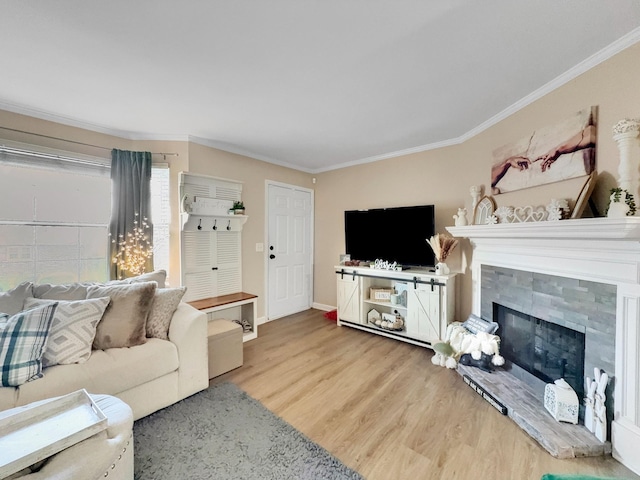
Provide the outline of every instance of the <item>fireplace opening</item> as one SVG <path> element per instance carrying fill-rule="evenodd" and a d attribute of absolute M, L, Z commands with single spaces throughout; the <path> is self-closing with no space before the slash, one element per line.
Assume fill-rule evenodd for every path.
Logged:
<path fill-rule="evenodd" d="M 533 376 L 546 384 L 563 377 L 576 392 L 579 399 L 584 398 L 584 383 L 585 337 L 584 333 L 525 314 L 496 303 L 494 303 L 494 320 L 500 325 L 497 334 L 501 337 L 500 348 L 500 353 L 506 358 L 508 367 L 514 366 Z M 531 386 L 538 389 L 542 386 L 538 383 Z"/>

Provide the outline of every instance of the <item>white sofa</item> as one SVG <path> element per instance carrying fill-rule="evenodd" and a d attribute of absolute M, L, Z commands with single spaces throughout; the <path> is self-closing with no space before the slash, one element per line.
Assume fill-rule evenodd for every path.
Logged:
<path fill-rule="evenodd" d="M 115 396 L 129 404 L 134 414 L 134 419 L 138 419 L 176 402 L 208 387 L 207 316 L 185 303 L 180 303 L 171 321 L 169 332 L 169 341 L 149 338 L 145 344 L 126 348 L 113 348 L 105 350 L 94 350 L 90 358 L 85 363 L 53 366 L 45 369 L 43 378 L 28 382 L 18 387 L 0 387 L 0 411 L 47 398 L 63 395 L 84 388 L 91 394 L 105 394 Z"/>
<path fill-rule="evenodd" d="M 130 405 L 133 411 L 134 419 L 138 419 L 178 401 L 208 387 L 207 316 L 184 302 L 180 302 L 171 319 L 168 334 L 169 339 L 147 338 L 145 344 L 122 348 L 109 348 L 102 350 L 92 350 L 91 355 L 85 363 L 79 363 L 51 366 L 43 370 L 43 377 L 22 384 L 16 387 L 0 387 L 0 411 L 48 398 L 63 395 L 84 388 L 91 394 L 103 394 L 115 396 Z"/>

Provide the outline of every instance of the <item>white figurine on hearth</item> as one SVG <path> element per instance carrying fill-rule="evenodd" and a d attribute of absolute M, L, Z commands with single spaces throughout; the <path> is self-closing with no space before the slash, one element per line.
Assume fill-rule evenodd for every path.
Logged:
<path fill-rule="evenodd" d="M 578 424 L 579 404 L 579 400 L 575 391 L 567 381 L 561 378 L 545 386 L 544 397 L 544 406 L 547 410 L 557 421 L 570 423 L 574 424 Z"/>
<path fill-rule="evenodd" d="M 586 386 L 585 390 L 586 394 L 585 401 L 585 406 L 584 425 L 590 432 L 594 432 L 594 417 L 595 395 L 596 390 L 597 386 L 597 382 L 592 380 L 591 378 L 587 377 L 586 380 Z"/>
<path fill-rule="evenodd" d="M 608 374 L 598 368 L 594 368 L 594 382 L 597 386 L 595 390 L 593 413 L 594 433 L 596 437 L 602 442 L 605 442 L 607 437 L 607 429 L 606 406 L 605 407 L 606 396 L 605 392 L 608 381 Z"/>

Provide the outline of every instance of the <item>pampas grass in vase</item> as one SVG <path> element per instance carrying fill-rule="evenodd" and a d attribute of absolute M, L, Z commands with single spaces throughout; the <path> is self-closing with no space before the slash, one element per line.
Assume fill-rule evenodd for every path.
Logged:
<path fill-rule="evenodd" d="M 458 244 L 458 240 L 447 234 L 437 234 L 426 240 L 433 250 L 438 263 L 436 266 L 436 274 L 447 274 L 451 272 L 445 262 L 449 255 Z"/>

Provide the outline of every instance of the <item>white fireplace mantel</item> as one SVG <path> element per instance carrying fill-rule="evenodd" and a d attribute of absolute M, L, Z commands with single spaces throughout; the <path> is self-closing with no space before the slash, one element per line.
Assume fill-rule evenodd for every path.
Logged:
<path fill-rule="evenodd" d="M 498 238 L 564 239 L 617 240 L 631 240 L 640 241 L 640 217 L 627 217 L 625 218 L 595 218 L 554 221 L 498 224 L 492 225 L 474 225 L 458 227 L 446 227 L 451 234 L 457 237 L 466 237 L 475 242 L 479 239 Z"/>
<path fill-rule="evenodd" d="M 622 219 L 608 218 L 579 219 L 555 221 L 489 225 L 477 225 L 461 227 L 446 227 L 453 236 L 469 238 L 474 248 L 471 267 L 487 264 L 548 274 L 607 283 L 640 285 L 640 217 L 627 217 Z M 478 289 L 474 289 L 474 311 L 479 304 Z M 474 280 L 481 278 L 474 275 Z"/>
<path fill-rule="evenodd" d="M 614 417 L 611 434 L 613 457 L 640 475 L 640 458 L 637 454 L 640 450 L 640 217 L 627 217 L 622 219 L 610 218 L 576 219 L 557 221 L 451 227 L 446 228 L 453 236 L 468 238 L 473 246 L 473 251 L 470 266 L 473 286 L 473 309 L 476 314 L 480 313 L 481 268 L 483 264 L 611 284 L 617 286 L 615 384 L 614 393 Z"/>

